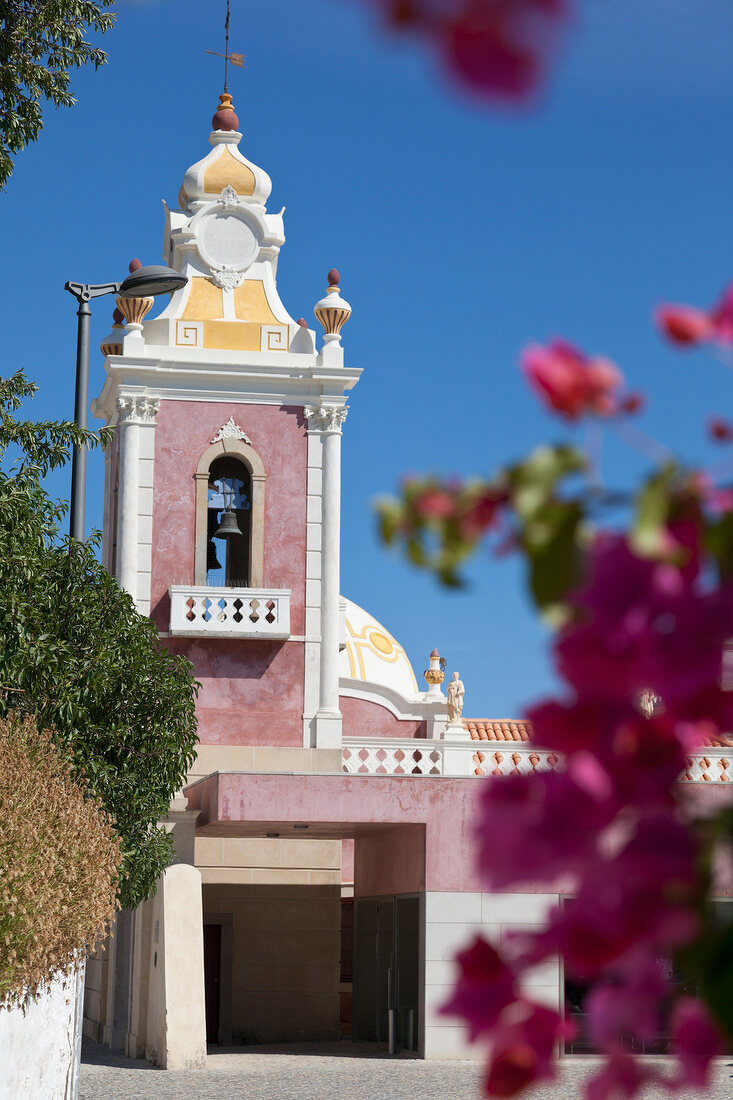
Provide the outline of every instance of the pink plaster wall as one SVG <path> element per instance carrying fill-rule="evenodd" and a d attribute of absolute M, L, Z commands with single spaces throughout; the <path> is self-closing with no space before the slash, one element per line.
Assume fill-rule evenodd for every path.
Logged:
<path fill-rule="evenodd" d="M 163 400 L 156 415 L 151 596 L 152 617 L 161 631 L 169 630 L 168 586 L 194 582 L 195 470 L 202 454 L 231 415 L 247 434 L 263 462 L 267 476 L 264 547 L 264 586 L 291 589 L 291 633 L 304 634 L 307 442 L 301 408 L 224 402 L 191 402 Z M 193 662 L 196 676 L 203 684 L 197 708 L 200 740 L 204 743 L 302 745 L 304 654 L 303 644 L 219 639 L 168 639 L 168 647 L 186 655 Z"/>
<path fill-rule="evenodd" d="M 194 664 L 196 678 L 201 685 L 197 703 L 198 735 L 203 744 L 258 745 L 302 747 L 303 682 L 304 678 L 304 648 L 302 643 L 240 640 L 167 638 L 162 643 L 171 651 L 183 655 Z"/>
<path fill-rule="evenodd" d="M 425 737 L 425 721 L 400 721 L 385 707 L 367 700 L 341 696 L 339 704 L 343 719 L 343 737 L 368 736 L 402 738 Z"/>

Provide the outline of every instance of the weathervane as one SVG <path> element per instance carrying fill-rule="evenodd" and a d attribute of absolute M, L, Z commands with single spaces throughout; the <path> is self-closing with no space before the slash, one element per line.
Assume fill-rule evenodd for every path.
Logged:
<path fill-rule="evenodd" d="M 223 54 L 214 51 L 208 50 L 206 52 L 214 56 L 223 57 L 225 62 L 224 71 L 224 93 L 228 91 L 227 83 L 228 71 L 228 63 L 231 62 L 235 67 L 243 68 L 244 60 L 244 55 L 237 53 L 229 53 L 229 32 L 230 10 L 230 0 L 227 0 L 226 10 L 225 31 L 225 53 Z"/>

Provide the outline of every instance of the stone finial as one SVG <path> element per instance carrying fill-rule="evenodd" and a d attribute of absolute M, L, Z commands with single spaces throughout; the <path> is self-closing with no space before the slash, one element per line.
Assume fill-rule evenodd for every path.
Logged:
<path fill-rule="evenodd" d="M 239 120 L 232 105 L 232 96 L 225 92 L 220 95 L 218 108 L 212 119 L 212 129 L 215 131 L 228 131 L 233 132 L 238 130 L 239 124 Z"/>
<path fill-rule="evenodd" d="M 436 648 L 430 653 L 429 667 L 423 674 L 426 682 L 429 686 L 429 690 L 435 690 L 434 685 L 439 692 L 439 686 L 445 678 L 444 666 L 445 662 L 440 656 Z"/>
<path fill-rule="evenodd" d="M 350 316 L 352 311 L 350 304 L 341 297 L 339 291 L 340 273 L 334 268 L 328 272 L 328 285 L 325 297 L 315 304 L 314 314 L 324 329 L 326 342 L 340 341 L 340 331 Z"/>
<path fill-rule="evenodd" d="M 110 355 L 121 355 L 123 351 L 122 335 L 124 316 L 116 307 L 112 315 L 113 320 L 112 331 L 104 338 L 100 344 L 100 350 L 105 358 Z"/>
<path fill-rule="evenodd" d="M 148 297 L 136 298 L 117 296 L 116 303 L 118 309 L 124 318 L 128 326 L 134 326 L 140 329 L 144 318 L 154 304 L 154 297 Z"/>

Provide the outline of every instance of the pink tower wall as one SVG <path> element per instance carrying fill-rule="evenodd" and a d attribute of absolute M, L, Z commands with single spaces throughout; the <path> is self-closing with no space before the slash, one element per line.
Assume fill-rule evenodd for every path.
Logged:
<path fill-rule="evenodd" d="M 232 416 L 247 434 L 263 462 L 267 476 L 264 547 L 264 586 L 291 589 L 291 634 L 304 635 L 307 443 L 302 412 L 298 407 L 162 400 L 156 419 L 151 596 L 152 617 L 161 632 L 169 629 L 168 585 L 194 583 L 195 475 L 197 464 L 221 426 Z M 257 744 L 302 746 L 304 671 L 304 643 L 245 640 L 169 638 L 167 648 L 188 657 L 202 686 L 197 705 L 200 742 L 212 744 Z"/>

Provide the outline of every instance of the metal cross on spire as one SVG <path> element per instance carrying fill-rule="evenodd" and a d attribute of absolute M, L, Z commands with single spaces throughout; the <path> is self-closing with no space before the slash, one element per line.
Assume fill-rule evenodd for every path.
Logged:
<path fill-rule="evenodd" d="M 225 32 L 225 50 L 224 55 L 215 51 L 207 50 L 206 52 L 214 56 L 223 57 L 225 62 L 224 69 L 224 93 L 228 92 L 228 63 L 230 62 L 236 67 L 243 68 L 244 62 L 244 54 L 229 52 L 229 33 L 230 11 L 230 0 L 227 0 L 226 7 Z"/>

